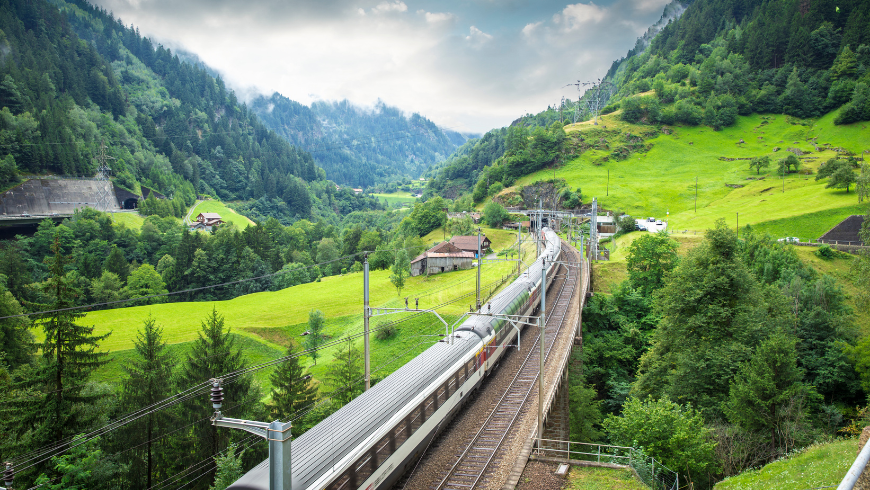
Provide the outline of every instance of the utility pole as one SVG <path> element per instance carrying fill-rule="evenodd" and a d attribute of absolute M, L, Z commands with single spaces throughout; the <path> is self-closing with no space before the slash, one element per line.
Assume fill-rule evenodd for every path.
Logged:
<path fill-rule="evenodd" d="M 607 177 L 606 192 L 606 196 L 609 196 L 609 168 L 607 171 Z"/>
<path fill-rule="evenodd" d="M 224 417 L 220 410 L 223 400 L 222 379 L 212 379 L 211 400 L 215 412 L 211 419 L 213 426 L 241 429 L 266 439 L 269 443 L 269 490 L 292 490 L 291 457 L 291 434 L 292 422 L 283 423 L 277 420 L 270 423 L 230 418 Z"/>
<path fill-rule="evenodd" d="M 521 251 L 522 246 L 521 241 L 521 233 L 522 223 L 520 222 L 518 223 L 517 246 L 517 275 L 519 276 L 521 269 L 522 249 Z"/>
<path fill-rule="evenodd" d="M 540 313 L 538 321 L 539 325 L 540 362 L 538 383 L 539 391 L 538 416 L 538 435 L 539 441 L 537 446 L 541 449 L 543 436 L 543 413 L 544 395 L 543 388 L 544 378 L 545 338 L 546 320 L 545 316 L 546 312 L 546 257 L 542 261 L 541 292 L 540 296 L 541 300 Z"/>
<path fill-rule="evenodd" d="M 369 291 L 369 264 L 367 258 L 367 254 L 365 254 L 363 270 L 364 274 L 364 285 L 363 283 L 364 291 L 364 354 L 365 376 L 365 389 L 367 392 L 370 388 L 370 339 L 369 334 L 370 330 Z"/>
<path fill-rule="evenodd" d="M 698 186 L 698 178 L 696 175 L 695 188 L 695 206 L 694 204 L 695 209 L 695 213 L 697 213 L 697 206 Z"/>
<path fill-rule="evenodd" d="M 478 311 L 481 309 L 480 295 L 481 267 L 482 263 L 481 246 L 480 242 L 481 232 L 480 228 L 478 228 L 477 243 L 477 276 L 476 299 L 476 307 Z"/>

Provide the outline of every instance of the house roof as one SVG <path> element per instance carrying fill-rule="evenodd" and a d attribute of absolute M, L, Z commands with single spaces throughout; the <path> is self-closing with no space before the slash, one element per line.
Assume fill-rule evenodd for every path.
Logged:
<path fill-rule="evenodd" d="M 476 235 L 472 236 L 455 236 L 451 238 L 450 242 L 457 247 L 462 250 L 477 250 L 477 236 Z M 481 243 L 482 248 L 487 239 L 485 235 L 481 235 L 480 243 Z"/>
<path fill-rule="evenodd" d="M 819 238 L 820 241 L 843 241 L 860 242 L 859 233 L 864 220 L 864 215 L 851 215 L 835 226 Z"/>
<path fill-rule="evenodd" d="M 221 219 L 221 216 L 217 213 L 200 213 L 197 217 L 201 216 L 206 219 L 208 220 Z"/>
<path fill-rule="evenodd" d="M 473 258 L 475 254 L 463 251 L 450 242 L 442 242 L 424 252 L 410 262 L 413 263 L 420 261 L 428 257 L 436 258 L 437 257 L 443 258 L 447 257 L 464 258 Z"/>

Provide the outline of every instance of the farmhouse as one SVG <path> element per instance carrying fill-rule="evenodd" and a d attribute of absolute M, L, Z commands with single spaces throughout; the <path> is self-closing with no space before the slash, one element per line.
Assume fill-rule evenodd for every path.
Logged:
<path fill-rule="evenodd" d="M 191 230 L 200 230 L 211 231 L 215 225 L 216 226 L 223 224 L 221 216 L 217 213 L 201 213 L 196 217 L 196 221 L 191 226 Z"/>
<path fill-rule="evenodd" d="M 462 251 L 471 252 L 475 258 L 477 258 L 478 242 L 478 238 L 475 234 L 471 236 L 454 236 L 449 242 Z M 491 242 L 485 235 L 481 235 L 480 240 L 480 250 L 484 251 L 490 248 Z"/>
<path fill-rule="evenodd" d="M 474 253 L 462 251 L 454 245 L 449 242 L 442 242 L 423 253 L 414 259 L 411 263 L 411 276 L 418 276 L 424 274 L 435 274 L 443 272 L 452 271 L 471 268 L 474 257 Z"/>

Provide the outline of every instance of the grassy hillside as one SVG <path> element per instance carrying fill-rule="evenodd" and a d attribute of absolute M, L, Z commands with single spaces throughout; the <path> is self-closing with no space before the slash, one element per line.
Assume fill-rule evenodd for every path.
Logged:
<path fill-rule="evenodd" d="M 139 230 L 144 223 L 144 217 L 135 212 L 119 212 L 110 214 L 114 223 L 118 223 L 123 225 L 130 229 Z"/>
<path fill-rule="evenodd" d="M 630 469 L 618 469 L 587 467 L 572 467 L 568 476 L 568 484 L 564 489 L 569 490 L 643 490 L 649 488 L 636 478 Z"/>
<path fill-rule="evenodd" d="M 850 467 L 856 456 L 858 447 L 857 439 L 847 439 L 824 444 L 814 445 L 789 458 L 771 463 L 758 470 L 748 471 L 725 480 L 714 486 L 715 490 L 785 490 L 819 488 L 833 488 L 837 486 Z"/>
<path fill-rule="evenodd" d="M 300 285 L 279 291 L 256 293 L 226 301 L 206 302 L 184 302 L 89 312 L 83 320 L 84 324 L 95 325 L 95 334 L 113 332 L 100 346 L 110 351 L 117 361 L 122 361 L 132 356 L 133 341 L 145 318 L 152 316 L 163 329 L 164 339 L 176 354 L 184 354 L 193 340 L 197 339 L 201 321 L 214 308 L 225 317 L 225 322 L 242 346 L 250 365 L 277 357 L 285 351 L 291 338 L 301 342 L 300 334 L 306 331 L 309 311 L 316 309 L 323 311 L 326 317 L 325 335 L 331 339 L 361 332 L 363 327 L 362 310 L 362 272 L 324 278 L 320 281 Z M 445 321 L 452 322 L 473 304 L 477 273 L 474 269 L 406 279 L 406 286 L 399 295 L 389 279 L 390 271 L 372 271 L 370 279 L 371 305 L 383 307 L 403 307 L 405 297 L 409 297 L 412 306 L 415 298 L 420 298 L 420 308 L 432 307 L 462 298 L 437 309 Z M 397 335 L 388 340 L 373 340 L 372 368 L 382 367 L 381 374 L 389 373 L 434 342 L 436 334 L 443 334 L 445 326 L 430 314 L 399 323 Z M 486 285 L 499 281 L 515 269 L 513 262 L 495 262 L 483 264 L 481 284 Z M 114 362 L 98 371 L 97 378 L 107 380 L 116 379 L 121 373 L 120 363 Z M 323 372 L 335 349 L 330 347 L 321 352 L 319 364 L 312 371 L 316 377 Z M 371 328 L 408 317 L 405 313 L 372 318 Z M 257 374 L 261 385 L 268 388 L 268 370 Z M 534 247 L 527 245 L 528 259 L 534 254 Z M 314 363 L 307 357 L 303 362 Z"/>
<path fill-rule="evenodd" d="M 240 231 L 255 223 L 246 217 L 237 213 L 220 201 L 209 200 L 200 202 L 194 206 L 190 213 L 191 220 L 195 220 L 196 216 L 200 213 L 208 212 L 221 214 L 220 215 L 224 222 L 233 223 Z"/>
<path fill-rule="evenodd" d="M 707 127 L 673 126 L 666 135 L 652 126 L 634 125 L 619 121 L 616 113 L 602 117 L 598 128 L 586 122 L 565 127 L 569 134 L 578 131 L 583 138 L 603 138 L 609 142 L 608 149 L 591 149 L 555 170 L 556 179 L 565 179 L 572 188 L 580 187 L 586 204 L 595 196 L 604 208 L 645 216 L 669 217 L 671 230 L 706 230 L 722 217 L 735 226 L 738 212 L 741 226 L 748 224 L 758 225 L 776 235 L 815 239 L 848 215 L 866 212 L 867 203 L 859 207 L 854 187 L 848 194 L 842 190 L 824 189 L 826 181 L 815 181 L 813 175 L 790 174 L 783 180 L 776 173 L 776 160 L 785 156 L 787 148 L 798 148 L 803 152 L 802 165 L 814 173 L 820 164 L 838 155 L 832 148 L 841 147 L 859 155 L 870 146 L 870 130 L 863 123 L 834 127 L 832 113 L 816 121 L 799 121 L 784 115 L 756 115 L 738 118 L 738 123 L 719 132 Z M 618 161 L 612 158 L 600 165 L 601 160 L 611 155 L 628 132 L 634 135 L 648 134 L 644 143 L 650 147 L 648 152 L 633 152 L 626 160 Z M 768 155 L 775 163 L 757 175 L 746 160 L 723 161 L 719 158 L 749 158 Z M 545 169 L 517 180 L 516 187 L 554 178 L 553 169 Z M 696 177 L 697 181 L 697 213 L 694 209 Z M 818 152 L 811 142 L 814 137 L 819 148 Z"/>
<path fill-rule="evenodd" d="M 410 206 L 417 200 L 410 192 L 398 191 L 394 193 L 374 193 L 370 195 L 378 199 L 378 200 L 386 203 L 388 207 L 393 208 L 398 204 L 404 206 Z"/>

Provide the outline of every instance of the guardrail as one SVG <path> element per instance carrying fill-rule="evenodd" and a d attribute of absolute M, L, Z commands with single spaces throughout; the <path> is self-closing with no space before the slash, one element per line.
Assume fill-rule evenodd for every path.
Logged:
<path fill-rule="evenodd" d="M 585 443 L 544 439 L 543 442 L 555 443 L 550 446 L 567 447 L 567 449 L 556 449 L 549 447 L 535 449 L 533 454 L 540 458 L 556 459 L 570 464 L 588 462 L 603 465 L 616 465 L 632 468 L 639 479 L 653 490 L 679 490 L 679 475 L 659 462 L 655 458 L 648 456 L 641 450 L 637 448 L 590 443 Z"/>

